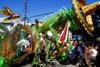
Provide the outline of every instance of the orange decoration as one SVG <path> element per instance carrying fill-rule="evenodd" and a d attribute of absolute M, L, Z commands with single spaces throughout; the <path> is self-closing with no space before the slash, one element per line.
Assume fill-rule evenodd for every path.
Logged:
<path fill-rule="evenodd" d="M 10 15 L 10 17 L 4 18 L 3 21 L 8 21 L 8 20 L 11 20 L 17 18 L 21 16 L 19 14 L 15 14 L 8 7 L 5 6 L 3 6 L 4 9 L 0 9 L 0 11 L 2 15 Z M 5 10 L 4 10 L 5 9 Z"/>

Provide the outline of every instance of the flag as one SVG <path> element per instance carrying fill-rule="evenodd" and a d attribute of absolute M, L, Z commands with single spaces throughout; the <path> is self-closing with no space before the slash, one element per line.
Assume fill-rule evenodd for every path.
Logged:
<path fill-rule="evenodd" d="M 61 34 L 60 39 L 59 37 L 59 42 L 66 42 L 68 37 L 68 32 L 69 26 L 69 22 L 68 20 L 63 31 Z"/>

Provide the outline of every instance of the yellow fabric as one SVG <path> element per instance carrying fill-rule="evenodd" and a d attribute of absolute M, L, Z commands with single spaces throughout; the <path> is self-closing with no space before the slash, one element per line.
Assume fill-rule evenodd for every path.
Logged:
<path fill-rule="evenodd" d="M 83 6 L 82 9 L 83 12 L 85 16 L 90 14 L 100 8 L 100 1 L 87 5 Z"/>
<path fill-rule="evenodd" d="M 7 15 L 10 14 L 6 11 L 2 9 L 0 9 L 1 14 L 3 15 Z"/>
<path fill-rule="evenodd" d="M 8 19 L 6 18 L 4 19 L 2 20 L 4 21 L 8 21 Z"/>
<path fill-rule="evenodd" d="M 8 7 L 4 6 L 2 7 L 5 8 L 8 12 L 9 13 L 12 15 L 14 15 L 14 14 Z"/>
<path fill-rule="evenodd" d="M 93 3 L 89 5 L 86 4 L 85 0 L 72 0 L 73 6 L 74 4 L 74 9 L 77 15 L 77 17 L 80 22 L 85 30 L 87 30 L 87 33 L 92 34 L 92 32 L 94 29 L 92 18 L 91 13 L 95 11 L 100 8 L 100 1 Z M 80 9 L 81 7 L 82 9 L 83 10 Z M 82 12 L 83 12 L 83 13 L 82 14 Z M 88 17 L 88 18 L 87 19 L 87 17 Z M 86 20 L 85 21 L 85 19 L 86 19 Z M 88 20 L 89 20 L 89 21 L 88 22 Z"/>
<path fill-rule="evenodd" d="M 87 15 L 86 18 L 87 23 L 89 26 L 89 30 L 90 28 L 92 32 L 94 29 L 92 18 L 92 16 L 91 15 Z"/>
<path fill-rule="evenodd" d="M 84 28 L 86 30 L 88 30 L 86 31 L 90 33 L 92 31 L 87 27 L 89 27 L 84 19 L 80 13 L 80 8 L 79 10 L 80 5 L 79 7 L 80 1 L 76 0 L 78 1 L 74 0 L 72 0 L 76 14 L 77 14 L 77 17 Z M 84 5 L 86 5 L 85 3 Z M 81 3 L 82 5 L 82 2 Z M 78 3 L 78 4 L 77 5 L 77 3 Z M 81 5 L 81 7 L 82 7 L 82 6 Z"/>

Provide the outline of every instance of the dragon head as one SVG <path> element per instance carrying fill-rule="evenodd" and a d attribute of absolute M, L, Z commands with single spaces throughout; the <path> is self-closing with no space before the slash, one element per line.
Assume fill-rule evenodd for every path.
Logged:
<path fill-rule="evenodd" d="M 0 67 L 5 67 L 9 65 L 9 60 L 5 59 L 4 57 L 0 56 Z"/>

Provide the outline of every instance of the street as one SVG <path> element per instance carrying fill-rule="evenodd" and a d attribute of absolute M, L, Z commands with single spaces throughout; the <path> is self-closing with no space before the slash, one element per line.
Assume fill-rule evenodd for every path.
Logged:
<path fill-rule="evenodd" d="M 55 60 L 53 61 L 52 62 L 55 67 L 78 67 L 80 66 L 76 66 L 75 64 L 76 63 L 70 60 L 67 60 L 67 62 L 60 62 L 59 64 L 59 62 Z M 23 66 L 20 67 L 32 67 L 32 64 L 27 64 Z M 49 64 L 47 64 L 47 67 L 53 67 Z"/>

